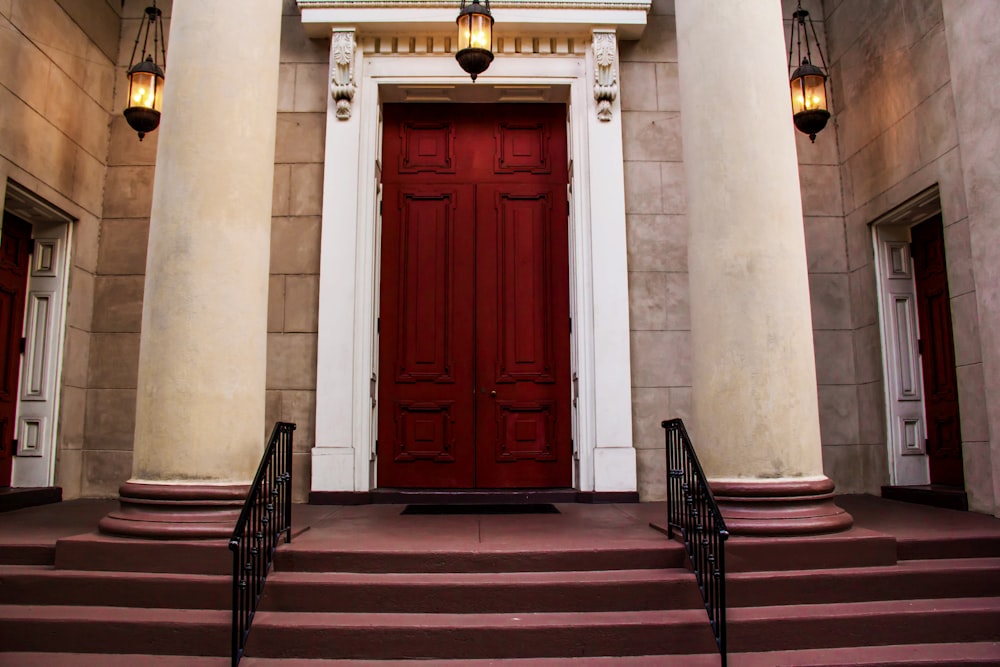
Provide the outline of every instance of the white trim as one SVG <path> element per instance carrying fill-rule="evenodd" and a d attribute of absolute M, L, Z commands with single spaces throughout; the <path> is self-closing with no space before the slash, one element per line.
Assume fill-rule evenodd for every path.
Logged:
<path fill-rule="evenodd" d="M 922 366 L 917 345 L 918 327 L 916 308 L 916 290 L 909 248 L 911 227 L 941 212 L 938 189 L 935 185 L 873 222 L 871 227 L 876 277 L 883 374 L 883 390 L 886 412 L 886 443 L 891 485 L 901 486 L 930 484 L 929 461 L 925 451 L 926 419 L 923 392 Z"/>
<path fill-rule="evenodd" d="M 448 55 L 362 55 L 359 47 L 355 72 L 358 88 L 350 120 L 337 120 L 333 102 L 328 103 L 319 307 L 316 442 L 313 452 L 312 491 L 367 491 L 375 485 L 372 448 L 374 418 L 369 388 L 377 359 L 374 327 L 378 294 L 378 256 L 377 173 L 380 150 L 380 107 L 385 93 L 414 85 L 439 86 L 458 102 L 467 93 L 480 95 L 490 86 L 545 86 L 552 96 L 568 92 L 570 153 L 572 157 L 570 249 L 572 336 L 572 371 L 578 375 L 579 396 L 572 426 L 579 459 L 574 477 L 576 488 L 583 491 L 636 491 L 636 471 L 631 432 L 631 398 L 624 192 L 620 104 L 616 101 L 611 122 L 598 121 L 593 91 L 594 69 L 592 56 L 505 56 L 497 60 L 474 87 Z"/>
<path fill-rule="evenodd" d="M 645 27 L 647 15 L 652 5 L 651 0 L 601 0 L 597 2 L 576 0 L 509 0 L 490 5 L 495 22 L 494 32 L 496 36 L 526 31 L 538 36 L 575 34 L 587 37 L 594 26 L 606 26 L 617 31 L 619 39 L 639 39 Z M 297 0 L 305 33 L 312 38 L 327 38 L 333 26 L 349 25 L 364 33 L 404 30 L 411 34 L 426 34 L 434 32 L 454 33 L 459 6 L 458 2 L 398 0 L 341 0 L 334 2 L 323 0 Z"/>
<path fill-rule="evenodd" d="M 72 218 L 42 201 L 15 183 L 7 181 L 3 208 L 30 222 L 36 249 L 31 257 L 26 288 L 24 329 L 25 351 L 20 360 L 15 429 L 19 441 L 32 432 L 36 438 L 23 449 L 20 443 L 14 457 L 11 484 L 15 487 L 46 487 L 54 484 L 61 390 L 60 382 L 65 341 L 65 329 L 72 230 Z M 43 249 L 46 253 L 44 263 L 39 260 Z M 39 307 L 44 303 L 44 313 Z"/>

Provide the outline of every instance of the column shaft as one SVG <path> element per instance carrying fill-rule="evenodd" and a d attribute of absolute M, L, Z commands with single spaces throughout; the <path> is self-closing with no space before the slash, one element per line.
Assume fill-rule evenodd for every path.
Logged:
<path fill-rule="evenodd" d="M 781 534 L 835 530 L 850 526 L 850 518 L 830 502 L 833 484 L 823 475 L 809 291 L 796 150 L 794 141 L 780 3 L 755 0 L 676 0 L 683 145 L 689 204 L 689 271 L 692 327 L 693 413 L 692 436 L 733 532 Z"/>
<path fill-rule="evenodd" d="M 132 478 L 121 490 L 122 511 L 108 516 L 101 524 L 104 531 L 160 537 L 221 535 L 230 530 L 235 506 L 241 501 L 261 455 L 264 435 L 266 336 L 271 210 L 281 15 L 281 3 L 274 0 L 215 0 L 201 3 L 177 2 L 173 8 L 151 215 L 143 307 Z"/>

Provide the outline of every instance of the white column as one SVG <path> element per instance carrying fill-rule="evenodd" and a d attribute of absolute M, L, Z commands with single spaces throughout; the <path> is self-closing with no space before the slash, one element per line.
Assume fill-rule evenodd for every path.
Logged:
<path fill-rule="evenodd" d="M 207 514 L 187 521 L 178 509 L 239 500 L 251 480 L 263 449 L 270 224 L 276 122 L 281 6 L 276 0 L 215 0 L 201 3 L 177 2 L 173 6 L 149 236 L 141 337 L 132 479 L 121 489 L 122 511 L 106 517 L 101 527 L 108 532 L 189 536 L 225 534 Z M 161 518 L 142 508 L 152 499 L 176 506 Z"/>
<path fill-rule="evenodd" d="M 831 503 L 832 482 L 823 475 L 805 243 L 780 2 L 754 0 L 676 0 L 684 162 L 687 177 L 690 236 L 689 263 L 693 359 L 693 441 L 733 532 L 782 534 L 836 530 L 848 527 L 852 519 Z"/>
<path fill-rule="evenodd" d="M 602 185 L 589 189 L 593 283 L 593 322 L 595 433 L 593 468 L 593 490 L 599 492 L 635 492 L 637 488 L 636 454 L 632 443 L 630 355 L 627 259 L 624 190 L 624 173 L 620 100 L 606 91 L 618 88 L 617 36 L 613 30 L 594 30 L 587 77 L 595 83 L 595 93 L 590 100 L 587 111 L 590 183 Z"/>

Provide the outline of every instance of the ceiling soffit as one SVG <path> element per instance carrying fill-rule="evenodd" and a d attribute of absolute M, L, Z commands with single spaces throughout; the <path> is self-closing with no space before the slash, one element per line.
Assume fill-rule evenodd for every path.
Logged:
<path fill-rule="evenodd" d="M 498 53 L 575 53 L 583 46 L 576 43 L 582 39 L 589 41 L 591 29 L 615 29 L 619 40 L 638 40 L 644 29 L 652 0 L 493 0 L 490 7 L 496 21 L 494 32 Z M 326 38 L 335 27 L 351 27 L 358 31 L 359 41 L 368 53 L 449 53 L 459 5 L 457 0 L 297 0 L 303 24 L 309 37 Z"/>

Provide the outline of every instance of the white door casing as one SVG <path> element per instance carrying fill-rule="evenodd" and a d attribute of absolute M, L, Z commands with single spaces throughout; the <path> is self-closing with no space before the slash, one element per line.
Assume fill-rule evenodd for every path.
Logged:
<path fill-rule="evenodd" d="M 3 208 L 17 215 L 31 224 L 34 247 L 29 264 L 23 336 L 25 340 L 20 369 L 15 437 L 19 442 L 14 456 L 11 485 L 15 487 L 44 487 L 53 485 L 55 465 L 60 393 L 61 362 L 65 337 L 65 321 L 72 219 L 60 211 L 48 205 L 14 182 L 7 182 Z"/>
<path fill-rule="evenodd" d="M 540 53 L 515 53 L 513 39 L 507 40 L 509 54 L 500 49 L 490 69 L 475 84 L 459 69 L 452 54 L 435 50 L 441 39 L 410 40 L 405 54 L 397 52 L 404 40 L 372 39 L 348 27 L 332 27 L 341 34 L 331 41 L 331 71 L 337 81 L 336 42 L 355 44 L 353 66 L 340 65 L 339 99 L 328 98 L 322 227 L 317 372 L 316 445 L 312 452 L 312 491 L 358 492 L 375 488 L 374 443 L 378 293 L 380 224 L 379 195 L 381 104 L 387 101 L 487 102 L 492 101 L 566 102 L 569 110 L 570 198 L 570 276 L 573 328 L 571 344 L 575 402 L 573 435 L 578 458 L 574 472 L 574 487 L 582 491 L 636 491 L 636 467 L 631 430 L 631 391 L 626 240 L 620 103 L 612 100 L 610 120 L 599 120 L 595 86 L 597 70 L 590 38 L 542 40 Z M 353 85 L 348 96 L 342 76 L 349 70 Z M 418 51 L 425 40 L 429 52 Z"/>
<path fill-rule="evenodd" d="M 916 291 L 910 245 L 910 227 L 941 211 L 938 190 L 933 187 L 873 223 L 872 232 L 875 254 L 886 407 L 887 451 L 891 484 L 898 486 L 923 485 L 930 483 L 928 459 L 926 453 L 926 424 L 924 411 L 922 367 L 920 359 Z"/>

